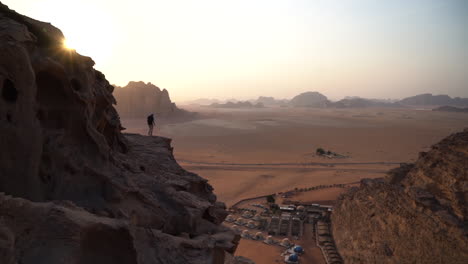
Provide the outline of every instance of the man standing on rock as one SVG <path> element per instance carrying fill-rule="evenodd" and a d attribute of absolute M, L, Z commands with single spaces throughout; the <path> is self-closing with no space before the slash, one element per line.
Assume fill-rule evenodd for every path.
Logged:
<path fill-rule="evenodd" d="M 152 136 L 153 130 L 153 128 L 155 124 L 154 118 L 154 114 L 152 114 L 147 117 L 147 123 L 149 127 L 148 136 Z"/>

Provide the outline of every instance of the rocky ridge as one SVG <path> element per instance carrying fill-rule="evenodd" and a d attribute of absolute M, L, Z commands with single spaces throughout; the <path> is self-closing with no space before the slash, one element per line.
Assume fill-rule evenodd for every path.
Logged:
<path fill-rule="evenodd" d="M 405 164 L 391 171 L 386 179 L 363 180 L 360 187 L 353 189 L 339 199 L 332 215 L 333 232 L 338 248 L 346 263 L 466 263 L 468 256 L 468 128 L 464 131 L 450 136 L 433 146 L 429 152 L 420 154 L 419 159 L 413 164 Z"/>
<path fill-rule="evenodd" d="M 451 106 L 468 106 L 468 98 L 463 98 L 457 97 L 453 98 L 447 95 L 433 95 L 428 93 L 426 94 L 421 94 L 414 96 L 408 97 L 401 100 L 398 102 L 404 105 L 419 106 L 427 106 L 431 105 L 436 106 L 446 106 L 444 105 Z"/>
<path fill-rule="evenodd" d="M 226 215 L 224 204 L 218 202 L 206 180 L 181 168 L 174 159 L 169 139 L 122 134 L 119 116 L 113 106 L 116 102 L 112 94 L 114 87 L 110 85 L 103 74 L 93 68 L 93 60 L 63 47 L 63 34 L 50 24 L 34 20 L 16 13 L 0 2 L 0 134 L 0 244 L 0 263 L 10 264 L 17 263 L 123 263 L 223 263 L 228 253 L 234 251 L 238 238 L 232 232 L 220 225 Z"/>

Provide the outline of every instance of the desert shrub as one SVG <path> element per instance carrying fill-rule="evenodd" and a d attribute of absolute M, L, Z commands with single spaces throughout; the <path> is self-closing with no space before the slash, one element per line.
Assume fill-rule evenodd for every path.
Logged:
<path fill-rule="evenodd" d="M 273 195 L 270 195 L 266 197 L 268 203 L 273 203 L 274 204 L 275 203 L 275 199 Z"/>
<path fill-rule="evenodd" d="M 326 153 L 324 149 L 322 148 L 317 148 L 316 153 L 316 154 L 320 155 L 324 155 Z"/>

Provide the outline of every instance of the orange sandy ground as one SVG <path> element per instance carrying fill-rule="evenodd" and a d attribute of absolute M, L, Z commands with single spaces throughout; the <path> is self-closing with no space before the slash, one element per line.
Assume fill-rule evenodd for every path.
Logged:
<path fill-rule="evenodd" d="M 295 194 L 291 197 L 286 199 L 286 200 L 290 200 L 303 202 L 323 204 L 333 204 L 333 200 L 334 202 L 339 196 L 339 195 L 347 190 L 347 188 L 325 188 L 327 189 L 322 189 L 303 192 L 299 192 Z"/>
<path fill-rule="evenodd" d="M 219 200 L 224 201 L 229 206 L 241 199 L 299 188 L 309 187 L 324 184 L 356 182 L 363 178 L 382 177 L 390 169 L 398 166 L 398 162 L 412 162 L 416 160 L 419 152 L 429 150 L 430 146 L 452 133 L 462 130 L 468 123 L 468 114 L 435 112 L 423 110 L 401 109 L 320 109 L 267 108 L 258 110 L 238 110 L 212 109 L 204 107 L 193 107 L 187 110 L 200 112 L 200 119 L 183 123 L 164 123 L 157 120 L 156 134 L 172 138 L 175 157 L 183 167 L 209 180 Z M 255 242 L 242 240 L 237 253 L 253 259 L 257 264 L 274 263 L 278 254 L 269 246 Z M 301 194 L 300 198 L 306 200 L 327 200 L 336 198 L 338 192 L 332 188 L 318 191 Z M 136 120 L 121 120 L 128 132 L 146 134 L 146 123 L 144 118 Z M 331 159 L 315 156 L 315 150 L 320 147 L 350 157 L 343 159 Z M 325 163 L 311 166 L 305 166 L 301 164 L 307 162 Z M 280 166 L 261 163 L 295 163 Z M 383 165 L 378 162 L 392 162 L 397 164 Z M 372 163 L 367 165 L 357 164 L 363 162 Z M 235 165 L 217 164 L 219 163 L 231 163 Z M 321 263 L 312 261 L 302 263 Z M 350 163 L 345 165 L 336 163 Z"/>

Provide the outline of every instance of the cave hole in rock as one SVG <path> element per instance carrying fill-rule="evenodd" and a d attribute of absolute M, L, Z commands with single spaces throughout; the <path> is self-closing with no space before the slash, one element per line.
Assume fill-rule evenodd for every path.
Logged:
<path fill-rule="evenodd" d="M 76 79 L 72 79 L 71 81 L 71 85 L 73 89 L 73 90 L 77 91 L 81 91 L 82 87 L 81 83 Z"/>
<path fill-rule="evenodd" d="M 3 83 L 2 96 L 5 101 L 12 103 L 16 102 L 18 97 L 18 92 L 13 82 L 9 79 L 5 79 Z"/>

